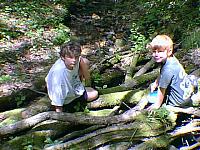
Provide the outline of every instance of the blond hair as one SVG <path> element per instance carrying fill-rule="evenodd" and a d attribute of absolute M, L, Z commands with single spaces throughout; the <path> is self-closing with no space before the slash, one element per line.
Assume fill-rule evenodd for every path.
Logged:
<path fill-rule="evenodd" d="M 171 51 L 173 52 L 173 42 L 171 38 L 169 36 L 165 35 L 157 35 L 147 47 L 148 48 L 150 48 L 153 52 L 153 50 L 157 50 L 162 51 L 167 50 L 168 52 Z"/>

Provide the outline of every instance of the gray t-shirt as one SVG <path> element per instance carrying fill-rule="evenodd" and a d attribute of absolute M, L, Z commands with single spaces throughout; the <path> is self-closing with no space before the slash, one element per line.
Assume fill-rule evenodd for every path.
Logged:
<path fill-rule="evenodd" d="M 191 82 L 188 81 L 186 72 L 185 71 L 183 67 L 176 58 L 175 56 L 168 58 L 165 64 L 162 66 L 160 74 L 159 87 L 167 89 L 167 93 L 168 97 L 167 100 L 167 104 L 175 106 L 184 106 L 191 102 L 190 99 L 193 89 L 191 89 Z"/>

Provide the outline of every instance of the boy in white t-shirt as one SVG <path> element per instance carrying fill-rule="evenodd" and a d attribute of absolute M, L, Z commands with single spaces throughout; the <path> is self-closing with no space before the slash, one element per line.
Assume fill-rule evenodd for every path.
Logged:
<path fill-rule="evenodd" d="M 81 81 L 84 79 L 87 81 L 90 81 L 90 77 L 88 61 L 86 58 L 81 57 L 81 47 L 79 43 L 75 42 L 69 42 L 64 44 L 63 44 L 60 49 L 60 58 L 54 63 L 45 79 L 46 80 L 48 93 L 51 103 L 55 108 L 56 113 L 57 112 L 62 112 L 63 110 L 63 105 L 65 104 L 69 104 L 73 103 L 74 100 L 77 101 L 77 99 L 81 101 L 81 100 L 90 101 L 95 100 L 98 96 L 98 92 L 92 88 L 85 88 Z"/>

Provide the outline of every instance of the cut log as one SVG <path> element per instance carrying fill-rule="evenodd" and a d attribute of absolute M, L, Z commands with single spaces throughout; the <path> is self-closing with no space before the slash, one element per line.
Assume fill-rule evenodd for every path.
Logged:
<path fill-rule="evenodd" d="M 182 135 L 193 132 L 200 131 L 200 126 L 199 128 L 200 124 L 200 119 L 194 119 L 188 123 L 184 126 L 179 127 L 170 133 L 168 134 L 174 139 L 180 136 L 184 136 Z"/>
<path fill-rule="evenodd" d="M 20 109 L 16 109 L 8 111 L 7 111 L 0 113 L 0 116 L 4 116 L 4 119 L 0 121 L 0 127 L 4 127 L 4 126 L 15 123 L 21 120 L 22 120 L 22 118 L 21 113 L 26 109 L 24 108 L 18 108 Z"/>
<path fill-rule="evenodd" d="M 57 140 L 65 142 L 70 140 L 73 139 L 77 138 L 85 134 L 87 134 L 91 132 L 93 132 L 98 129 L 105 127 L 107 126 L 105 125 L 94 125 L 90 127 L 88 127 L 88 128 L 77 131 L 72 132 Z"/>

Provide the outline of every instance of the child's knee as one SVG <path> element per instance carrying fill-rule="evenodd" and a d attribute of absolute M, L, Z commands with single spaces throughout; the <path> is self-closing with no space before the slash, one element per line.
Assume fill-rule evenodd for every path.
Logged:
<path fill-rule="evenodd" d="M 93 89 L 94 90 L 87 91 L 87 92 L 88 99 L 86 100 L 90 101 L 94 100 L 98 98 L 98 91 L 97 91 Z"/>
<path fill-rule="evenodd" d="M 196 92 L 198 93 L 192 95 L 191 97 L 193 106 L 200 106 L 200 91 Z"/>

